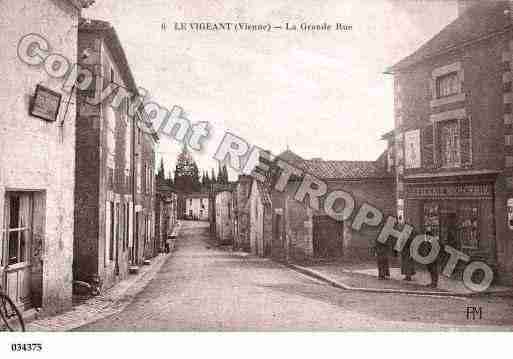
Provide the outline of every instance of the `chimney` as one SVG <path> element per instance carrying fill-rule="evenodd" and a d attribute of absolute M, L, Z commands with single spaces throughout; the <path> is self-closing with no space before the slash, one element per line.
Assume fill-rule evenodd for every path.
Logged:
<path fill-rule="evenodd" d="M 471 7 L 480 3 L 480 0 L 458 0 L 458 16 L 460 16 L 467 10 Z"/>

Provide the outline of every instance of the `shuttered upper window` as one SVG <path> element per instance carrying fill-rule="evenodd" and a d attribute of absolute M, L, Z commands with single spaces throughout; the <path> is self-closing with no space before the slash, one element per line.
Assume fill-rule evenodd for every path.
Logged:
<path fill-rule="evenodd" d="M 422 152 L 422 167 L 426 169 L 441 167 L 447 168 L 465 166 L 469 165 L 472 161 L 471 123 L 469 118 L 458 119 L 436 122 L 432 125 L 426 127 L 421 130 Z"/>
<path fill-rule="evenodd" d="M 436 80 L 436 97 L 439 98 L 447 97 L 459 93 L 459 89 L 460 85 L 457 72 L 451 72 L 451 73 L 437 77 Z"/>
<path fill-rule="evenodd" d="M 457 120 L 443 121 L 439 126 L 439 133 L 440 153 L 441 165 L 444 167 L 457 167 L 460 163 L 460 140 L 458 124 Z"/>

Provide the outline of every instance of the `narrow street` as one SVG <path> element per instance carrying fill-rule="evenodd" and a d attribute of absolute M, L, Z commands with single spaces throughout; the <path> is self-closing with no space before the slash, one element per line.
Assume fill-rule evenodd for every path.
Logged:
<path fill-rule="evenodd" d="M 166 261 L 157 275 L 123 312 L 78 329 L 82 331 L 156 331 L 167 330 L 208 331 L 219 330 L 236 331 L 317 330 L 405 330 L 409 329 L 426 330 L 485 330 L 490 329 L 511 330 L 513 322 L 513 307 L 511 299 L 489 298 L 478 299 L 429 297 L 388 294 L 374 294 L 343 291 L 300 274 L 270 260 L 214 247 L 208 240 L 208 222 L 182 222 L 181 234 L 177 242 L 177 249 Z M 466 317 L 466 306 L 481 306 L 483 313 L 482 321 L 469 321 Z"/>

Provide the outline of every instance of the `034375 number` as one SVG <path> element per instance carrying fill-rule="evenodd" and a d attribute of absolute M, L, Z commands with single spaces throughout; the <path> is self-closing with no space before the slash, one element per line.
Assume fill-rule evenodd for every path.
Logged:
<path fill-rule="evenodd" d="M 43 347 L 41 343 L 33 343 L 29 344 L 21 343 L 14 343 L 12 344 L 11 345 L 11 351 L 16 352 L 38 352 L 42 351 Z"/>

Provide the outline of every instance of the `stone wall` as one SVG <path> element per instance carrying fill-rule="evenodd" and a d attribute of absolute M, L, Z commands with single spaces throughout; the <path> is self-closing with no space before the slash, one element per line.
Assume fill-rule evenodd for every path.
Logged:
<path fill-rule="evenodd" d="M 67 1 L 28 0 L 24 1 L 1 1 L 0 6 L 3 22 L 8 24 L 8 31 L 3 31 L 2 42 L 3 54 L 0 58 L 0 104 L 2 111 L 0 130 L 0 162 L 0 218 L 4 218 L 4 202 L 6 189 L 36 191 L 35 199 L 39 198 L 44 215 L 39 224 L 37 241 L 39 245 L 35 260 L 42 264 L 42 284 L 33 289 L 42 293 L 42 309 L 49 314 L 71 308 L 73 244 L 75 141 L 75 98 L 62 90 L 63 79 L 51 78 L 41 66 L 28 66 L 17 57 L 17 46 L 22 37 L 31 33 L 39 34 L 46 39 L 53 50 L 74 62 L 77 57 L 77 30 L 79 11 Z M 49 122 L 29 115 L 29 105 L 38 83 L 61 94 L 62 99 L 57 121 Z"/>

